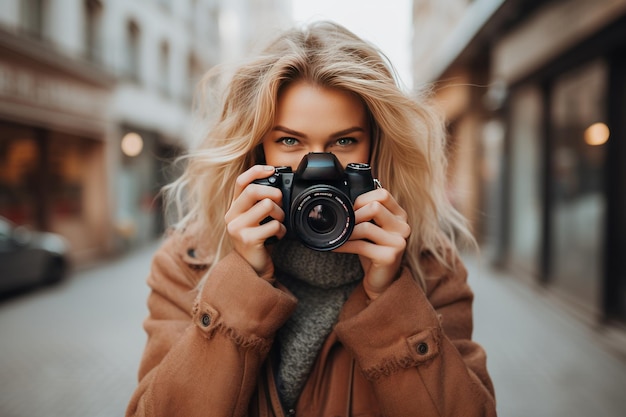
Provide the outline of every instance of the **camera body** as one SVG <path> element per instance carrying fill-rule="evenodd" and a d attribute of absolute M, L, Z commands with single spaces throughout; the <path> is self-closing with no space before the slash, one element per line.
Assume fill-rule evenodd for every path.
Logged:
<path fill-rule="evenodd" d="M 274 174 L 268 178 L 257 180 L 253 183 L 279 188 L 283 195 L 283 208 L 285 215 L 286 237 L 300 239 L 305 246 L 318 251 L 330 251 L 344 244 L 352 233 L 355 223 L 353 204 L 358 196 L 376 188 L 376 184 L 372 176 L 370 164 L 351 163 L 344 169 L 332 153 L 316 152 L 305 155 L 294 173 L 290 167 L 277 167 Z"/>

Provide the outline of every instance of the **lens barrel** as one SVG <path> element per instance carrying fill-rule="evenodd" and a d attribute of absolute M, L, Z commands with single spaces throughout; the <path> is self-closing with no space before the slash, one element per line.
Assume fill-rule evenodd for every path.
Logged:
<path fill-rule="evenodd" d="M 354 227 L 355 219 L 354 211 L 349 197 L 343 192 L 335 187 L 327 185 L 318 185 L 307 188 L 293 199 L 290 216 L 292 229 L 307 247 L 320 251 L 330 251 L 340 246 L 348 240 Z"/>

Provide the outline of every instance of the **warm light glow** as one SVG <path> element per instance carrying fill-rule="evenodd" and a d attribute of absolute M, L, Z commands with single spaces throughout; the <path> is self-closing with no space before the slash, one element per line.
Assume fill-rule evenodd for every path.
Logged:
<path fill-rule="evenodd" d="M 143 148 L 143 141 L 142 137 L 138 134 L 134 132 L 130 132 L 125 135 L 122 140 L 121 145 L 122 150 L 124 154 L 130 157 L 134 157 L 140 154 Z"/>
<path fill-rule="evenodd" d="M 591 125 L 585 130 L 584 135 L 585 141 L 588 145 L 595 146 L 602 145 L 608 141 L 610 135 L 610 131 L 607 125 L 603 123 L 599 122 Z"/>

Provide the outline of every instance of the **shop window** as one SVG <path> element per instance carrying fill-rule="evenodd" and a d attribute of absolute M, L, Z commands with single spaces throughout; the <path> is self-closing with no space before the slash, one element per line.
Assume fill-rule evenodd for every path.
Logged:
<path fill-rule="evenodd" d="M 608 72 L 605 60 L 598 60 L 559 76 L 553 84 L 550 118 L 553 145 L 551 163 L 551 182 L 552 253 L 551 278 L 556 286 L 565 293 L 593 308 L 599 304 L 602 273 L 605 209 L 604 179 L 607 141 L 611 140 L 606 121 L 607 82 Z"/>
<path fill-rule="evenodd" d="M 41 189 L 40 184 L 41 154 L 40 149 L 32 131 L 28 129 L 17 129 L 4 126 L 3 135 L 0 139 L 0 216 L 5 217 L 18 224 L 36 225 L 38 216 L 36 209 Z"/>
<path fill-rule="evenodd" d="M 48 228 L 59 220 L 81 217 L 83 212 L 86 165 L 85 161 L 89 160 L 91 152 L 90 142 L 80 138 L 48 132 L 42 136 L 33 129 L 25 128 L 16 130 L 0 141 L 0 214 L 19 224 L 30 224 L 40 228 Z M 38 213 L 37 209 L 44 209 L 45 213 Z M 42 225 L 41 218 L 47 219 Z"/>
<path fill-rule="evenodd" d="M 87 146 L 88 141 L 66 137 L 61 137 L 51 141 L 49 152 L 49 186 L 51 190 L 51 209 L 52 217 L 58 221 L 64 219 L 81 216 L 83 209 L 83 201 L 85 161 L 88 157 L 89 148 Z"/>

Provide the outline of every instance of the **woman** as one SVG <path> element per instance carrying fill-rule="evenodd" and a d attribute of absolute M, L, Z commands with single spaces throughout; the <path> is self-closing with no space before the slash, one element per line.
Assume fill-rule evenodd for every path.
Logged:
<path fill-rule="evenodd" d="M 198 149 L 188 154 L 185 173 L 168 191 L 183 215 L 156 255 L 148 281 L 152 291 L 148 300 L 150 314 L 143 325 L 149 337 L 139 370 L 139 385 L 128 406 L 127 415 L 190 416 L 495 416 L 494 394 L 482 348 L 472 341 L 472 293 L 466 282 L 466 271 L 459 260 L 453 237 L 468 233 L 461 218 L 445 198 L 444 129 L 430 107 L 403 94 L 395 82 L 393 70 L 378 50 L 337 24 L 322 22 L 282 34 L 260 55 L 234 72 L 215 120 Z M 359 194 L 354 203 L 354 225 L 348 241 L 330 252 L 307 248 L 286 226 L 285 187 L 268 186 L 278 167 L 296 168 L 310 152 L 335 155 L 342 169 L 351 163 L 369 164 L 382 186 Z"/>

